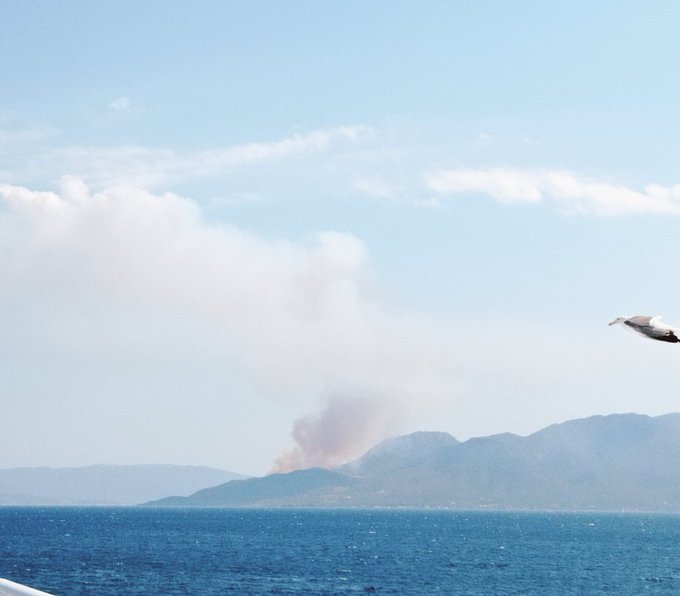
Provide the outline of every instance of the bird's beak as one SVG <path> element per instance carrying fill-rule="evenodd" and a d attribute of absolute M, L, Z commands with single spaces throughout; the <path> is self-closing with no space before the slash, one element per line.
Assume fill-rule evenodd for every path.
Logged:
<path fill-rule="evenodd" d="M 618 322 L 618 318 L 617 320 L 614 320 L 608 323 L 608 326 L 610 326 Z"/>

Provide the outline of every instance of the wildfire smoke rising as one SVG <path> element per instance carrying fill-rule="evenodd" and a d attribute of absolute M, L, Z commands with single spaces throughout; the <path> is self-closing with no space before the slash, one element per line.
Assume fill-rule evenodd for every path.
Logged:
<path fill-rule="evenodd" d="M 317 396 L 320 412 L 298 419 L 292 431 L 295 446 L 276 461 L 277 470 L 313 465 L 334 465 L 359 454 L 429 400 L 448 395 L 448 376 L 430 329 L 417 318 L 393 308 L 376 290 L 366 248 L 360 240 L 346 233 L 322 232 L 301 242 L 266 239 L 231 226 L 206 222 L 197 202 L 173 194 L 155 195 L 139 189 L 116 187 L 92 194 L 79 178 L 65 177 L 58 192 L 44 192 L 0 184 L 0 252 L 0 283 L 9 290 L 0 298 L 0 306 L 31 321 L 36 341 L 69 342 L 77 331 L 81 340 L 105 351 L 103 337 L 114 334 L 123 322 L 133 329 L 137 341 L 158 331 L 146 321 L 162 319 L 169 330 L 191 317 L 208 324 L 225 345 L 225 357 L 244 369 L 257 387 L 272 399 L 294 399 L 297 393 Z M 69 337 L 62 333 L 65 321 L 69 321 Z"/>

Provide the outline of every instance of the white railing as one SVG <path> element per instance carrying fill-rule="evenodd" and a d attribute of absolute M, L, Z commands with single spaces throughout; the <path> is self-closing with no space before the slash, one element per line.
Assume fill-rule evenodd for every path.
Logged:
<path fill-rule="evenodd" d="M 49 594 L 45 592 L 31 588 L 27 586 L 4 579 L 0 578 L 0 596 L 49 596 Z"/>

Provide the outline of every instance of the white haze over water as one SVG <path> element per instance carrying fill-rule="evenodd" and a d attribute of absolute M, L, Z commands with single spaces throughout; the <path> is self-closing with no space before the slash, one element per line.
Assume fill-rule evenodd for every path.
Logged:
<path fill-rule="evenodd" d="M 172 194 L 156 195 L 130 187 L 111 188 L 92 194 L 79 178 L 63 177 L 59 192 L 42 192 L 16 186 L 0 185 L 3 208 L 0 224 L 0 284 L 9 290 L 0 299 L 6 312 L 15 312 L 41 340 L 57 344 L 65 351 L 79 342 L 105 352 L 103 340 L 114 328 L 136 320 L 137 327 L 129 338 L 131 353 L 145 336 L 156 333 L 158 317 L 170 326 L 188 318 L 199 321 L 220 338 L 224 361 L 245 370 L 249 379 L 272 400 L 292 400 L 297 394 L 314 396 L 319 410 L 297 420 L 291 433 L 296 443 L 275 462 L 278 470 L 340 463 L 360 454 L 389 433 L 397 430 L 412 410 L 451 398 L 451 377 L 436 336 L 425 322 L 392 307 L 376 285 L 364 244 L 350 233 L 322 232 L 304 242 L 269 240 L 225 224 L 206 223 L 195 201 Z M 228 400 L 227 394 L 213 399 Z"/>

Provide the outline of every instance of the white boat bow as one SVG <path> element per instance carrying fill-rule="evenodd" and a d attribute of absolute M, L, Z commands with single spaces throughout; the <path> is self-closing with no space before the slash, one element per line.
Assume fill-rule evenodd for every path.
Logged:
<path fill-rule="evenodd" d="M 51 596 L 47 593 L 6 579 L 0 578 L 0 596 Z"/>

